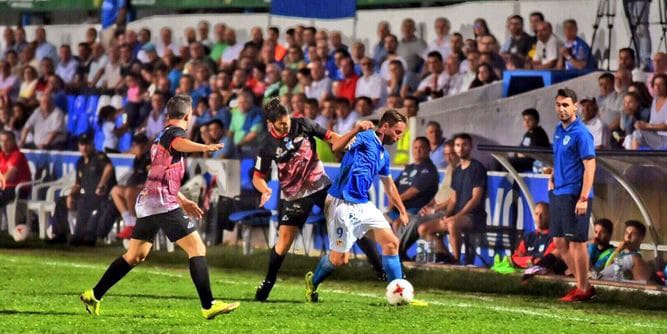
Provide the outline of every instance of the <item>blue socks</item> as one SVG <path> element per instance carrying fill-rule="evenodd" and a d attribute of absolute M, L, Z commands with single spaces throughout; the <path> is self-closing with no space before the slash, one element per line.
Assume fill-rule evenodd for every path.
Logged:
<path fill-rule="evenodd" d="M 402 279 L 403 277 L 402 268 L 400 260 L 398 255 L 382 255 L 382 261 L 384 270 L 387 275 L 388 282 L 390 282 L 396 279 Z"/>
<path fill-rule="evenodd" d="M 313 285 L 317 288 L 319 284 L 327 278 L 333 271 L 335 267 L 331 262 L 328 255 L 324 255 L 320 260 L 315 270 L 313 278 Z"/>

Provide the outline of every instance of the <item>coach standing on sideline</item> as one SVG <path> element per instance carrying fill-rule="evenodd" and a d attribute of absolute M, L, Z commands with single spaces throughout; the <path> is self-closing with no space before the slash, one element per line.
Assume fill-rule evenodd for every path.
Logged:
<path fill-rule="evenodd" d="M 549 182 L 551 210 L 551 226 L 555 245 L 570 270 L 576 278 L 576 286 L 559 300 L 566 302 L 587 301 L 595 295 L 595 290 L 588 280 L 589 255 L 586 246 L 588 238 L 588 228 L 591 212 L 592 187 L 596 168 L 594 143 L 592 135 L 580 119 L 576 115 L 578 105 L 576 93 L 568 88 L 558 89 L 556 100 L 556 111 L 561 122 L 556 127 L 553 144 L 554 158 L 554 170 Z"/>

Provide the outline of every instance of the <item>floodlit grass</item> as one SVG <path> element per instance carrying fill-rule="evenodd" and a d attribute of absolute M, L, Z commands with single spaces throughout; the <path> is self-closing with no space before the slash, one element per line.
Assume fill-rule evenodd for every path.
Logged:
<path fill-rule="evenodd" d="M 320 287 L 321 303 L 313 305 L 304 303 L 303 274 L 318 259 L 293 256 L 286 258 L 285 268 L 267 303 L 252 302 L 256 285 L 261 281 L 266 261 L 266 253 L 243 257 L 234 249 L 215 249 L 209 255 L 212 285 L 215 297 L 228 301 L 241 301 L 241 308 L 230 314 L 206 322 L 201 316 L 199 301 L 189 276 L 185 254 L 156 253 L 150 256 L 148 262 L 133 270 L 104 297 L 99 318 L 88 315 L 77 297 L 81 291 L 94 285 L 112 260 L 122 251 L 118 248 L 105 247 L 94 249 L 0 249 L 0 333 L 167 333 L 264 333 L 421 333 L 462 332 L 485 333 L 493 332 L 542 333 L 560 332 L 579 333 L 605 333 L 616 332 L 667 333 L 667 311 L 664 307 L 664 297 L 650 297 L 645 306 L 622 302 L 627 296 L 607 291 L 597 302 L 572 305 L 555 302 L 555 297 L 565 288 L 558 286 L 542 286 L 545 295 L 518 295 L 503 293 L 517 289 L 510 283 L 492 280 L 496 275 L 455 272 L 446 273 L 411 271 L 417 297 L 430 303 L 430 307 L 392 307 L 387 305 L 384 296 L 384 283 L 375 282 L 365 266 L 342 270 Z M 495 287 L 501 294 L 454 291 L 432 288 L 454 284 L 456 276 L 465 279 L 475 276 L 493 285 L 506 284 L 506 288 Z M 433 277 L 440 277 L 437 284 L 429 284 Z M 537 287 L 527 288 L 534 294 Z"/>

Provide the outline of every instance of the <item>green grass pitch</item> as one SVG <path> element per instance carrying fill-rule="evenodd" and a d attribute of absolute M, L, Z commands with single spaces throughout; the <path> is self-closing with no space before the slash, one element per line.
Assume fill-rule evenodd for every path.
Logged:
<path fill-rule="evenodd" d="M 233 313 L 208 321 L 201 317 L 197 295 L 190 279 L 184 253 L 155 255 L 130 273 L 104 297 L 99 318 L 87 314 L 78 298 L 80 291 L 93 286 L 111 261 L 122 249 L 105 247 L 96 249 L 62 250 L 55 249 L 23 250 L 0 249 L 0 333 L 292 333 L 445 333 L 450 332 L 483 333 L 607 333 L 615 332 L 667 333 L 667 309 L 648 310 L 638 307 L 599 301 L 585 304 L 568 305 L 555 302 L 553 296 L 539 296 L 460 292 L 429 288 L 415 283 L 417 298 L 430 302 L 429 307 L 388 307 L 384 298 L 384 283 L 371 281 L 368 275 L 359 280 L 331 278 L 320 287 L 321 304 L 305 304 L 303 279 L 289 263 L 300 257 L 290 256 L 286 259 L 287 273 L 281 276 L 267 303 L 252 302 L 255 288 L 260 281 L 266 261 L 263 255 L 248 257 L 246 261 L 255 261 L 256 270 L 226 268 L 216 265 L 216 258 L 227 256 L 245 259 L 234 251 L 221 251 L 210 255 L 212 288 L 215 296 L 224 300 L 241 301 L 241 307 Z"/>

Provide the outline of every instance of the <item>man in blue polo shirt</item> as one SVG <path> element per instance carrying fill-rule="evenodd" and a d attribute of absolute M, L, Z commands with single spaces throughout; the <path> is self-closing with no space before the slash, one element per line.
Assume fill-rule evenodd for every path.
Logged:
<path fill-rule="evenodd" d="M 592 203 L 592 187 L 596 168 L 594 143 L 592 135 L 580 119 L 576 115 L 578 105 L 576 93 L 568 88 L 558 90 L 556 98 L 556 111 L 561 122 L 556 127 L 553 144 L 554 158 L 554 170 L 549 182 L 551 213 L 551 225 L 554 238 L 554 244 L 576 279 L 576 287 L 559 300 L 566 302 L 585 301 L 591 299 L 595 294 L 595 290 L 588 280 L 589 255 L 586 246 Z"/>

